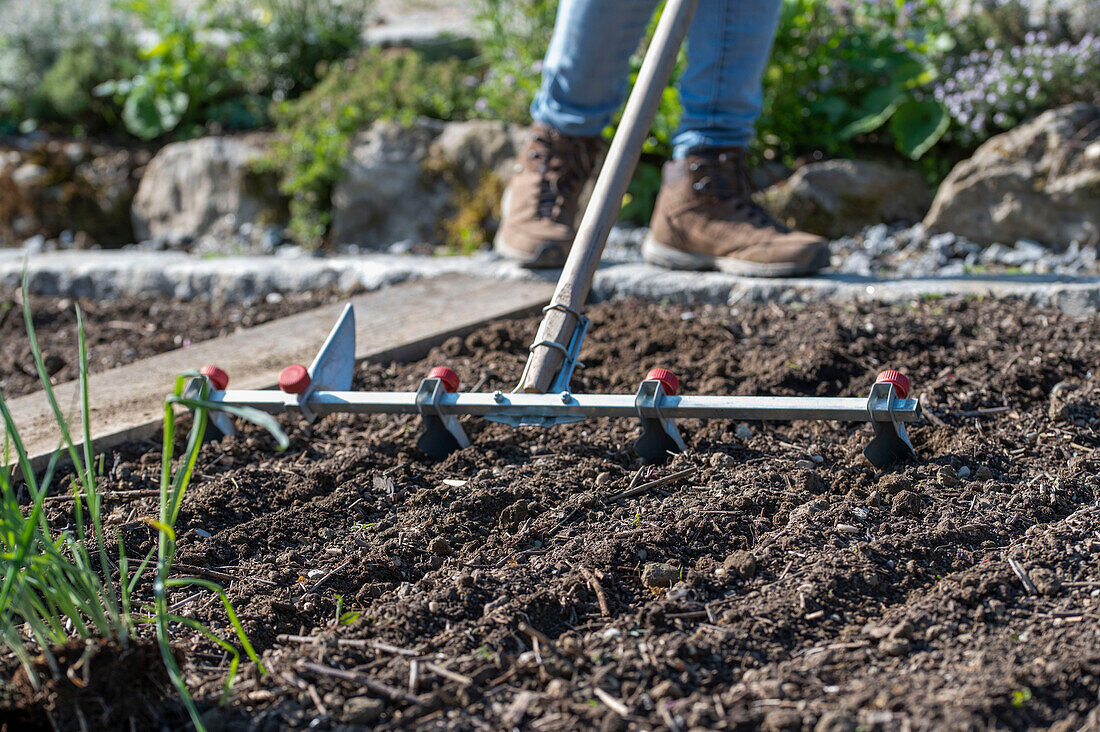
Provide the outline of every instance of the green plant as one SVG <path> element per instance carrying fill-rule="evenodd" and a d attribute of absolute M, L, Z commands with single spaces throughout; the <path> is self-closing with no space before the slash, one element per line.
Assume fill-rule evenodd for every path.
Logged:
<path fill-rule="evenodd" d="M 333 66 L 322 82 L 301 98 L 276 105 L 273 113 L 278 125 L 279 137 L 262 168 L 279 172 L 282 191 L 290 197 L 290 232 L 304 245 L 319 246 L 331 220 L 330 206 L 331 194 L 349 153 L 353 137 L 376 120 L 392 119 L 407 124 L 420 115 L 445 120 L 462 118 L 474 107 L 476 78 L 472 78 L 468 64 L 457 58 L 429 61 L 419 52 L 409 49 L 386 51 L 371 49 L 352 60 Z"/>
<path fill-rule="evenodd" d="M 830 154 L 850 154 L 852 138 L 881 130 L 888 132 L 897 149 L 912 159 L 920 158 L 943 135 L 949 120 L 941 103 L 921 96 L 918 91 L 935 79 L 939 61 L 954 45 L 947 16 L 939 0 L 912 2 L 890 0 L 843 3 L 820 0 L 784 0 L 773 54 L 764 78 L 764 107 L 758 126 L 761 145 L 788 159 L 807 151 L 820 150 Z"/>
<path fill-rule="evenodd" d="M 175 522 L 199 453 L 209 410 L 216 407 L 265 427 L 285 447 L 287 439 L 273 418 L 251 409 L 221 407 L 206 400 L 207 382 L 194 371 L 178 378 L 174 394 L 166 400 L 159 518 L 150 522 L 158 530 L 158 544 L 133 568 L 120 537 L 117 541 L 117 571 L 109 553 L 110 542 L 103 525 L 103 499 L 91 439 L 86 338 L 81 313 L 77 307 L 81 447 L 77 447 L 69 423 L 56 398 L 38 344 L 31 314 L 26 276 L 23 287 L 24 318 L 34 363 L 61 436 L 61 448 L 53 455 L 41 480 L 37 477 L 6 402 L 0 394 L 0 411 L 5 437 L 0 474 L 0 561 L 4 579 L 0 592 L 0 640 L 21 661 L 32 684 L 39 685 L 30 649 L 44 657 L 52 675 L 62 674 L 52 649 L 74 637 L 106 639 L 126 648 L 138 635 L 137 623 L 153 623 L 164 662 L 197 730 L 204 728 L 170 648 L 170 623 L 181 623 L 205 635 L 230 653 L 233 658 L 224 690 L 229 692 L 239 660 L 238 650 L 197 621 L 170 614 L 167 602 L 168 587 L 198 585 L 220 596 L 242 648 L 255 663 L 260 664 L 223 589 L 206 579 L 170 577 L 175 556 Z M 42 508 L 63 456 L 71 461 L 70 489 L 73 495 L 72 528 L 53 529 Z M 193 410 L 195 416 L 179 466 L 172 470 L 176 404 Z M 133 597 L 155 556 L 152 613 L 133 613 Z M 18 500 L 17 483 L 12 470 L 13 455 L 31 502 L 26 507 Z"/>
<path fill-rule="evenodd" d="M 121 118 L 129 132 L 139 138 L 150 140 L 180 129 L 186 134 L 196 133 L 205 121 L 214 117 L 241 122 L 241 126 L 252 126 L 262 119 L 262 105 L 247 90 L 247 68 L 243 61 L 250 44 L 244 38 L 240 44 L 224 30 L 216 4 L 205 2 L 184 11 L 171 0 L 127 0 L 120 5 L 137 18 L 152 36 L 152 40 L 139 50 L 137 68 L 133 76 L 104 82 L 95 88 L 95 95 L 114 98 L 121 107 Z"/>

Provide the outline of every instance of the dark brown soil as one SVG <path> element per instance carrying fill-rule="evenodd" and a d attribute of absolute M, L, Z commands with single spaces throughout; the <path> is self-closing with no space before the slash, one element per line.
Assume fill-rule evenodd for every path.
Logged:
<path fill-rule="evenodd" d="M 435 464 L 414 449 L 416 421 L 402 418 L 337 416 L 293 428 L 291 449 L 280 455 L 256 429 L 205 447 L 197 477 L 177 526 L 183 564 L 226 578 L 230 595 L 270 674 L 247 668 L 225 708 L 213 709 L 226 669 L 211 645 L 180 631 L 193 690 L 208 703 L 211 726 L 230 729 L 349 728 L 783 730 L 1090 729 L 1100 725 L 1100 564 L 1100 484 L 1098 455 L 1100 323 L 1015 303 L 939 300 L 905 306 L 662 308 L 626 302 L 596 307 L 575 390 L 632 392 L 647 369 L 662 364 L 679 374 L 687 393 L 862 396 L 883 366 L 908 372 L 930 419 L 911 430 L 921 460 L 877 472 L 860 455 L 871 431 L 865 425 L 682 423 L 690 451 L 641 479 L 694 468 L 692 475 L 628 500 L 614 501 L 640 470 L 629 446 L 636 429 L 629 421 L 597 421 L 545 431 L 466 422 L 475 445 Z M 358 387 L 412 389 L 432 364 L 449 364 L 480 390 L 508 389 L 519 374 L 536 322 L 496 323 L 445 345 L 420 364 L 361 366 Z M 155 488 L 160 459 L 153 445 L 133 444 L 107 456 L 110 489 Z M 155 509 L 150 499 L 119 508 L 115 525 L 135 554 L 154 538 L 141 518 Z M 223 610 L 214 597 L 179 590 L 179 610 L 230 637 Z"/>
<path fill-rule="evenodd" d="M 54 649 L 54 656 L 60 675 L 54 678 L 44 656 L 35 661 L 36 675 L 43 681 L 37 689 L 33 686 L 22 668 L 16 671 L 10 688 L 0 689 L 0 730 L 7 732 L 65 729 L 148 729 L 163 723 L 178 725 L 187 717 L 168 698 L 169 680 L 158 649 L 154 643 L 142 641 L 125 649 L 98 641 L 75 640 L 63 647 Z"/>
<path fill-rule="evenodd" d="M 249 304 L 217 305 L 199 301 L 183 302 L 163 298 L 149 299 L 127 298 L 110 302 L 83 300 L 77 301 L 83 313 L 91 372 L 101 371 L 232 332 L 316 307 L 339 298 L 339 292 L 326 290 L 320 292 L 279 296 Z M 77 321 L 73 300 L 32 296 L 31 302 L 34 324 L 47 369 L 55 384 L 79 377 Z M 0 392 L 7 400 L 41 389 L 25 328 L 21 295 L 17 289 L 0 290 Z"/>

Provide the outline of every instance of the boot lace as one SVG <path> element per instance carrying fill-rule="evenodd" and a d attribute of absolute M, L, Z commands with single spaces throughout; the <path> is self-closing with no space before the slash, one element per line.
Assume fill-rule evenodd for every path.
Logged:
<path fill-rule="evenodd" d="M 585 140 L 539 134 L 534 139 L 535 143 L 529 152 L 529 157 L 536 162 L 541 179 L 536 211 L 539 217 L 560 220 L 566 212 L 568 202 L 575 201 L 593 166 L 593 152 Z"/>
<path fill-rule="evenodd" d="M 781 230 L 786 229 L 751 198 L 754 189 L 741 155 L 725 152 L 702 157 L 689 165 L 693 176 L 693 188 L 700 193 L 704 193 L 723 203 L 734 214 L 758 227 L 774 227 Z"/>

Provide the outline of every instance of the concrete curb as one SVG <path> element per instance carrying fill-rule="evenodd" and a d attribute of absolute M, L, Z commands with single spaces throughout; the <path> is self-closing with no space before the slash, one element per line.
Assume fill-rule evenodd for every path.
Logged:
<path fill-rule="evenodd" d="M 202 258 L 174 252 L 72 251 L 31 255 L 26 259 L 32 291 L 47 295 L 108 299 L 125 296 L 242 301 L 283 293 L 334 286 L 347 291 L 379 289 L 407 280 L 455 272 L 485 279 L 555 281 L 558 271 L 530 272 L 487 253 L 468 257 L 432 257 L 373 254 L 350 257 L 246 257 Z M 675 272 L 632 261 L 611 260 L 602 265 L 593 284 L 592 301 L 630 297 L 690 304 L 774 301 L 778 302 L 853 301 L 903 302 L 922 297 L 961 296 L 1023 299 L 1036 305 L 1058 308 L 1072 314 L 1100 313 L 1100 277 L 1080 278 L 1035 275 L 1005 276 L 979 275 L 967 277 L 880 280 L 849 275 L 827 274 L 810 278 L 754 279 L 713 272 Z M 21 280 L 25 253 L 17 250 L 0 251 L 0 285 L 16 288 Z"/>

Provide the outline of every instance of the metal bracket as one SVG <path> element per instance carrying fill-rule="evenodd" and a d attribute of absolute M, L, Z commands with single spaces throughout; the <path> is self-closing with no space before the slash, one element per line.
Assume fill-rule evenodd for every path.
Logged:
<path fill-rule="evenodd" d="M 432 459 L 437 460 L 443 459 L 452 452 L 470 445 L 469 439 L 461 425 L 457 415 L 443 413 L 438 405 L 447 392 L 441 379 L 429 378 L 422 381 L 416 393 L 415 402 L 424 424 L 424 428 L 417 441 L 417 446 Z"/>
<path fill-rule="evenodd" d="M 353 305 L 347 303 L 307 371 L 310 377 L 310 386 L 301 394 L 288 394 L 286 400 L 287 410 L 290 414 L 297 412 L 310 423 L 314 422 L 318 416 L 308 406 L 308 400 L 313 393 L 319 391 L 345 391 L 351 388 L 355 364 L 355 321 Z"/>
<path fill-rule="evenodd" d="M 686 452 L 686 446 L 674 421 L 661 413 L 661 405 L 666 396 L 662 382 L 658 380 L 645 380 L 640 386 L 635 398 L 635 406 L 642 423 L 642 434 L 634 443 L 635 451 L 648 463 L 660 463 L 666 461 L 672 453 Z"/>
<path fill-rule="evenodd" d="M 875 383 L 871 390 L 867 402 L 867 409 L 875 434 L 873 438 L 864 450 L 864 454 L 875 467 L 883 468 L 895 462 L 917 456 L 907 433 L 904 424 L 897 419 L 894 410 L 898 397 L 893 385 L 889 383 Z M 885 406 L 890 421 L 876 421 L 874 406 L 885 401 Z M 883 405 L 879 404 L 880 411 Z"/>
<path fill-rule="evenodd" d="M 208 425 L 204 438 L 204 442 L 220 440 L 222 437 L 235 435 L 237 432 L 231 415 L 223 411 L 211 409 L 207 411 Z M 200 396 L 200 379 L 205 380 L 209 387 L 207 397 L 218 402 L 224 393 L 216 389 L 208 377 L 201 376 L 190 381 L 184 392 L 184 397 L 196 398 Z"/>
<path fill-rule="evenodd" d="M 546 339 L 537 341 L 529 347 L 529 352 L 533 352 L 537 347 L 546 347 L 561 351 L 563 358 L 563 362 L 547 393 L 556 393 L 569 392 L 571 379 L 575 367 L 579 364 L 583 366 L 578 360 L 579 352 L 589 325 L 589 319 L 579 311 L 562 304 L 551 304 L 543 308 L 543 313 L 553 310 L 558 310 L 574 316 L 575 322 L 574 330 L 570 338 L 568 346 L 563 346 L 559 343 Z M 521 375 L 520 382 L 524 381 Z M 556 424 L 561 422 L 550 422 Z"/>

